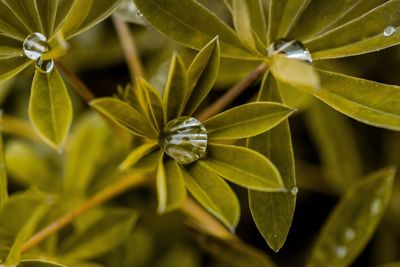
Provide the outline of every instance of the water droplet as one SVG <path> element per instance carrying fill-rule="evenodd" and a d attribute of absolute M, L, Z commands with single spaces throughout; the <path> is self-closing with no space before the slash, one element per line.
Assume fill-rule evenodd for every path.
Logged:
<path fill-rule="evenodd" d="M 137 24 L 144 26 L 147 26 L 147 24 L 143 17 L 142 13 L 139 11 L 135 3 L 131 0 L 125 0 L 119 7 L 116 11 L 115 13 L 119 16 L 125 21 Z"/>
<path fill-rule="evenodd" d="M 136 13 L 137 16 L 139 17 L 143 17 L 143 14 L 139 11 L 141 10 L 137 10 Z"/>
<path fill-rule="evenodd" d="M 160 143 L 166 153 L 182 165 L 191 163 L 201 158 L 205 157 L 206 153 L 207 143 L 208 138 L 206 129 L 200 121 L 191 117 L 181 117 L 173 120 L 168 123 L 163 130 L 160 136 Z"/>
<path fill-rule="evenodd" d="M 383 35 L 386 37 L 390 36 L 396 32 L 396 28 L 392 26 L 389 26 L 385 28 L 383 32 Z"/>
<path fill-rule="evenodd" d="M 344 236 L 347 241 L 350 241 L 354 239 L 356 234 L 354 229 L 349 227 L 347 228 L 346 229 L 344 233 Z"/>
<path fill-rule="evenodd" d="M 335 256 L 340 259 L 344 259 L 342 258 L 346 257 L 347 253 L 347 248 L 345 246 L 339 245 L 340 246 L 335 246 L 334 249 Z"/>
<path fill-rule="evenodd" d="M 287 56 L 285 57 L 296 59 L 304 62 L 311 63 L 312 63 L 312 59 L 311 55 L 309 51 L 304 45 L 304 44 L 297 40 L 292 40 L 284 38 L 278 40 L 271 44 L 268 50 L 268 54 L 270 58 L 271 57 L 275 54 L 281 54 Z"/>
<path fill-rule="evenodd" d="M 370 206 L 370 213 L 373 215 L 378 215 L 381 209 L 382 204 L 380 199 L 379 198 L 375 198 L 372 202 Z"/>
<path fill-rule="evenodd" d="M 296 186 L 292 187 L 290 191 L 292 195 L 297 195 L 298 193 L 298 188 L 299 187 Z"/>
<path fill-rule="evenodd" d="M 48 50 L 47 38 L 43 34 L 36 32 L 35 32 L 26 37 L 26 38 L 23 43 L 23 49 L 24 53 L 29 59 L 36 60 L 40 58 L 43 54 L 45 52 Z"/>
<path fill-rule="evenodd" d="M 54 61 L 52 60 L 42 60 L 40 57 L 36 62 L 35 66 L 37 71 L 44 73 L 49 73 L 53 70 L 54 66 Z"/>

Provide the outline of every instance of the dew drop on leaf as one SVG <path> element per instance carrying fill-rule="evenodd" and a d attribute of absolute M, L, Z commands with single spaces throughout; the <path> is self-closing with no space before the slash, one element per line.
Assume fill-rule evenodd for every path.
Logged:
<path fill-rule="evenodd" d="M 335 246 L 333 247 L 335 256 L 338 258 L 342 259 L 342 258 L 346 257 L 347 253 L 347 248 L 345 246 L 339 245 L 340 246 Z"/>
<path fill-rule="evenodd" d="M 191 117 L 180 117 L 170 121 L 163 130 L 160 136 L 160 143 L 166 154 L 175 159 L 180 165 L 188 164 L 206 156 L 207 143 L 208 139 L 206 129 L 200 121 Z"/>
<path fill-rule="evenodd" d="M 389 26 L 385 28 L 383 32 L 383 35 L 386 37 L 390 36 L 396 32 L 396 28 L 392 26 Z"/>
<path fill-rule="evenodd" d="M 49 73 L 53 70 L 54 66 L 54 61 L 52 60 L 43 60 L 40 58 L 36 61 L 35 66 L 37 71 L 44 73 Z"/>
<path fill-rule="evenodd" d="M 379 198 L 375 198 L 372 202 L 370 207 L 370 211 L 371 215 L 378 215 L 381 209 L 382 203 L 380 199 Z"/>
<path fill-rule="evenodd" d="M 48 50 L 47 38 L 43 34 L 36 32 L 27 36 L 23 43 L 23 49 L 25 56 L 32 60 L 36 60 L 40 58 L 43 54 L 45 52 Z"/>
<path fill-rule="evenodd" d="M 352 241 L 355 237 L 356 234 L 354 229 L 350 227 L 346 228 L 346 229 L 344 233 L 344 236 L 346 241 Z"/>
<path fill-rule="evenodd" d="M 296 186 L 292 187 L 290 191 L 292 195 L 297 195 L 298 193 L 298 188 L 299 187 Z"/>
<path fill-rule="evenodd" d="M 274 55 L 278 54 L 286 56 L 287 58 L 291 58 L 299 60 L 311 64 L 313 60 L 311 55 L 309 51 L 304 45 L 304 44 L 297 40 L 292 40 L 284 38 L 280 39 L 279 39 L 271 44 L 268 49 L 268 54 L 270 58 Z"/>

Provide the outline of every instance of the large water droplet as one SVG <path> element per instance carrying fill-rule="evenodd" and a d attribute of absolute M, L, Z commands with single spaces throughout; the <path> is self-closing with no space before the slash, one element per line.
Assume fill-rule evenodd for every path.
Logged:
<path fill-rule="evenodd" d="M 279 39 L 274 42 L 269 46 L 268 53 L 269 57 L 271 57 L 276 54 L 279 54 L 287 56 L 286 57 L 295 59 L 308 63 L 312 63 L 312 59 L 311 55 L 309 51 L 304 45 L 304 44 L 297 40 L 292 40 L 284 38 L 280 39 Z"/>
<path fill-rule="evenodd" d="M 292 187 L 292 189 L 290 191 L 292 195 L 297 195 L 298 193 L 298 188 L 299 187 L 296 186 Z"/>
<path fill-rule="evenodd" d="M 344 236 L 346 241 L 352 241 L 355 237 L 356 233 L 354 229 L 350 227 L 349 227 L 345 229 Z"/>
<path fill-rule="evenodd" d="M 389 26 L 385 28 L 383 32 L 383 35 L 386 37 L 390 36 L 396 32 L 396 28 L 392 26 Z"/>
<path fill-rule="evenodd" d="M 206 129 L 200 121 L 191 117 L 181 117 L 173 120 L 168 123 L 163 130 L 160 136 L 160 142 L 165 152 L 179 163 L 183 165 L 191 163 L 206 156 L 207 141 L 208 139 Z"/>
<path fill-rule="evenodd" d="M 54 66 L 54 61 L 52 60 L 43 60 L 40 58 L 36 61 L 35 66 L 37 71 L 44 73 L 49 73 L 53 70 Z"/>
<path fill-rule="evenodd" d="M 26 37 L 26 38 L 23 43 L 23 49 L 24 53 L 29 59 L 36 60 L 40 58 L 43 54 L 45 52 L 48 50 L 47 38 L 43 34 L 36 32 L 35 32 Z"/>
<path fill-rule="evenodd" d="M 334 249 L 334 253 L 337 258 L 341 259 L 345 257 L 346 257 L 347 253 L 347 248 L 345 246 L 339 245 L 340 246 L 336 246 L 332 249 Z"/>
<path fill-rule="evenodd" d="M 370 211 L 371 215 L 378 215 L 381 209 L 382 203 L 380 199 L 379 198 L 375 198 L 372 202 L 370 206 Z"/>

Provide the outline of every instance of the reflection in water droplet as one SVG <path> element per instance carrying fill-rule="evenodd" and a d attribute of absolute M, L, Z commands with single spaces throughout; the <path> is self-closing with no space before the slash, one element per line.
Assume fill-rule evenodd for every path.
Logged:
<path fill-rule="evenodd" d="M 206 156 L 207 142 L 208 138 L 206 129 L 202 123 L 196 119 L 191 117 L 181 117 L 173 120 L 168 123 L 163 130 L 160 136 L 160 143 L 166 153 L 180 164 L 188 164 Z"/>
<path fill-rule="evenodd" d="M 47 38 L 43 34 L 36 32 L 35 32 L 26 37 L 26 38 L 23 43 L 23 49 L 24 53 L 29 59 L 36 60 L 42 56 L 44 52 L 48 50 Z"/>
<path fill-rule="evenodd" d="M 345 246 L 339 245 L 340 246 L 336 246 L 332 249 L 334 249 L 335 256 L 340 259 L 344 259 L 342 258 L 346 257 L 347 253 L 347 248 Z"/>
<path fill-rule="evenodd" d="M 287 56 L 286 57 L 295 59 L 308 63 L 312 63 L 312 59 L 311 55 L 309 51 L 304 45 L 304 44 L 297 40 L 292 40 L 284 38 L 278 40 L 271 44 L 268 50 L 268 54 L 270 58 L 271 57 L 276 54 L 279 54 Z"/>
<path fill-rule="evenodd" d="M 387 37 L 390 36 L 396 32 L 396 28 L 392 26 L 389 26 L 385 28 L 383 32 L 383 35 Z"/>
<path fill-rule="evenodd" d="M 292 187 L 292 189 L 290 191 L 292 195 L 297 195 L 298 193 L 298 188 L 299 187 L 296 186 Z"/>
<path fill-rule="evenodd" d="M 375 198 L 372 202 L 370 206 L 370 213 L 373 215 L 378 215 L 381 209 L 381 204 L 382 206 L 381 200 L 379 198 Z"/>
<path fill-rule="evenodd" d="M 142 17 L 143 17 L 143 14 L 139 11 L 141 10 L 137 10 L 136 12 L 137 16 Z"/>
<path fill-rule="evenodd" d="M 52 60 L 42 60 L 40 57 L 36 62 L 35 66 L 37 70 L 43 73 L 49 73 L 53 70 L 54 66 L 54 61 Z"/>
<path fill-rule="evenodd" d="M 347 241 L 350 241 L 354 239 L 356 234 L 354 229 L 349 227 L 347 228 L 346 229 L 344 233 L 344 236 Z"/>

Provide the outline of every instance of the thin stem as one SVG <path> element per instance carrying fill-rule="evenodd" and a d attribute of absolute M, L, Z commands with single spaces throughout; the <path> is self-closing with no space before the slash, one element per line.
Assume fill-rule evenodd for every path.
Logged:
<path fill-rule="evenodd" d="M 95 98 L 95 97 L 88 87 L 78 78 L 72 70 L 61 61 L 56 61 L 57 68 L 67 77 L 69 81 L 72 85 L 76 92 L 87 102 L 89 102 Z"/>
<path fill-rule="evenodd" d="M 70 223 L 76 218 L 81 215 L 98 206 L 111 199 L 132 188 L 144 183 L 145 179 L 145 175 L 138 175 L 130 174 L 117 182 L 111 185 L 100 191 L 84 202 L 79 206 L 71 211 L 55 220 L 54 222 L 48 225 L 34 235 L 24 244 L 22 248 L 22 252 L 25 252 L 32 248 L 43 241 L 48 237 L 54 233 L 55 233 Z"/>
<path fill-rule="evenodd" d="M 28 122 L 11 116 L 6 115 L 2 115 L 1 117 L 0 115 L 0 124 L 3 132 L 7 134 L 17 135 L 18 136 L 36 141 L 42 140 L 39 137 Z"/>
<path fill-rule="evenodd" d="M 120 41 L 130 73 L 132 81 L 138 77 L 144 77 L 144 73 L 143 69 L 136 46 L 135 42 L 132 36 L 128 24 L 124 20 L 117 16 L 112 16 L 113 23 Z"/>
<path fill-rule="evenodd" d="M 222 96 L 215 102 L 210 106 L 205 109 L 198 117 L 199 120 L 204 120 L 211 117 L 216 114 L 217 114 L 227 107 L 228 105 L 242 93 L 256 80 L 265 73 L 268 68 L 268 64 L 264 62 L 259 65 L 256 69 L 232 87 Z"/>

